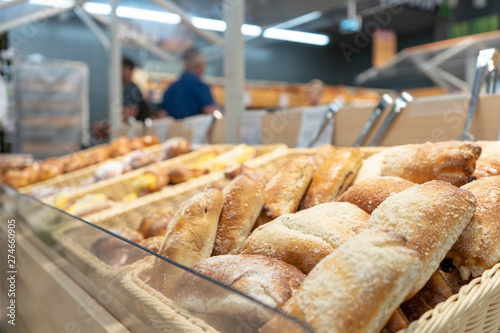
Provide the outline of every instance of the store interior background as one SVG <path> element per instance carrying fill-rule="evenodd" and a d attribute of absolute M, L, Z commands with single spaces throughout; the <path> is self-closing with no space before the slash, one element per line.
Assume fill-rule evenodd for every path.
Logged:
<path fill-rule="evenodd" d="M 355 47 L 355 38 L 360 38 L 358 34 L 339 34 L 339 23 L 346 15 L 346 1 L 315 0 L 311 1 L 257 1 L 247 0 L 246 5 L 246 23 L 270 26 L 320 9 L 323 17 L 294 28 L 298 30 L 325 34 L 330 37 L 330 43 L 326 47 L 267 39 L 259 37 L 246 43 L 246 77 L 250 80 L 261 80 L 305 83 L 314 78 L 319 78 L 327 84 L 355 86 L 355 76 L 372 67 L 372 51 L 371 38 L 366 41 L 366 46 L 358 48 L 359 52 L 352 53 L 349 63 L 340 46 L 343 42 Z M 48 58 L 79 61 L 86 63 L 89 69 L 89 96 L 90 124 L 107 116 L 108 104 L 108 86 L 107 53 L 91 31 L 71 11 L 43 21 L 9 31 L 9 42 L 14 48 L 16 56 L 39 53 Z M 389 24 L 382 28 L 396 31 L 398 52 L 405 48 L 455 37 L 457 33 L 453 28 L 462 22 L 469 22 L 461 34 L 474 33 L 473 20 L 493 15 L 499 23 L 500 1 L 480 1 L 482 8 L 470 0 L 455 1 L 456 7 L 452 10 L 444 4 L 429 11 L 409 1 L 397 15 L 391 15 Z M 390 79 L 371 82 L 365 86 L 397 90 L 433 86 L 434 83 L 413 67 L 405 73 Z M 168 64 L 145 50 L 124 44 L 123 54 L 132 58 L 142 67 L 153 72 L 178 73 L 182 70 L 181 66 Z M 157 35 L 158 39 L 165 39 L 179 31 L 202 47 L 211 45 L 186 27 L 135 20 L 134 25 Z M 222 1 L 183 0 L 175 2 L 191 15 L 220 19 L 222 15 Z M 207 63 L 206 76 L 223 77 L 222 51 Z M 149 1 L 120 1 L 121 5 L 146 9 L 163 10 Z M 357 2 L 358 13 L 368 12 L 384 1 L 362 0 Z M 375 20 L 373 15 L 363 16 L 363 26 L 360 31 L 365 31 L 366 24 Z M 472 53 L 470 61 L 475 61 L 476 53 Z M 107 27 L 100 25 L 105 32 Z"/>

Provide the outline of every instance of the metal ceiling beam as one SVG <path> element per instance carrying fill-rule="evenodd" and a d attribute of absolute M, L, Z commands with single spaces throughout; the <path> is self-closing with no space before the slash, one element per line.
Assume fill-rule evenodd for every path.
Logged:
<path fill-rule="evenodd" d="M 216 34 L 209 31 L 204 30 L 200 29 L 193 25 L 191 20 L 191 16 L 175 4 L 169 0 L 149 0 L 154 3 L 160 6 L 167 10 L 180 16 L 182 22 L 188 26 L 201 36 L 213 43 L 220 46 L 224 46 L 224 40 Z"/>
<path fill-rule="evenodd" d="M 26 0 L 11 0 L 13 1 L 9 1 L 0 3 L 0 10 L 3 10 L 13 6 L 22 4 L 28 1 Z"/>
<path fill-rule="evenodd" d="M 96 37 L 107 52 L 110 48 L 110 41 L 109 39 L 94 20 L 80 7 L 73 8 L 75 13 L 79 18 Z"/>
<path fill-rule="evenodd" d="M 74 7 L 64 8 L 59 8 L 52 7 L 48 8 L 45 8 L 35 12 L 36 13 L 31 13 L 9 21 L 0 24 L 0 34 L 5 32 L 27 24 L 33 23 L 50 18 L 59 14 L 67 11 L 72 9 Z"/>
<path fill-rule="evenodd" d="M 138 36 L 137 32 L 135 32 L 124 25 L 120 23 L 119 26 L 120 36 L 122 39 L 127 38 L 133 40 L 136 45 L 144 48 L 161 59 L 167 62 L 174 63 L 180 61 L 172 55 L 156 45 L 148 42 L 143 36 Z M 98 21 L 105 25 L 109 26 L 110 22 L 108 18 L 102 16 L 89 13 L 85 11 L 88 14 L 93 18 Z"/>

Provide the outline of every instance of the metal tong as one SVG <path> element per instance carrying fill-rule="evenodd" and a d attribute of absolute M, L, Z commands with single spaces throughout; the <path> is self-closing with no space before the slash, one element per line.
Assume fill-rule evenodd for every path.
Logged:
<path fill-rule="evenodd" d="M 330 119 L 334 119 L 339 110 L 342 108 L 343 104 L 342 100 L 337 99 L 332 102 L 332 103 L 328 104 L 328 108 L 324 115 L 323 119 L 320 125 L 316 131 L 313 134 L 308 144 L 307 143 L 307 147 L 312 147 L 316 142 L 326 127 Z"/>
<path fill-rule="evenodd" d="M 202 141 L 203 144 L 210 144 L 210 138 L 212 134 L 215 123 L 219 120 L 223 118 L 223 114 L 218 110 L 215 110 L 212 115 L 212 120 L 211 118 L 210 124 L 206 133 Z"/>
<path fill-rule="evenodd" d="M 488 93 L 494 93 L 496 89 L 495 88 L 498 69 L 499 53 L 498 49 L 494 48 L 480 50 L 476 63 L 476 72 L 473 86 L 471 94 L 471 99 L 465 124 L 463 132 L 458 138 L 458 140 L 473 141 L 474 137 L 470 132 L 470 128 L 477 108 L 481 87 L 486 83 Z"/>
<path fill-rule="evenodd" d="M 373 125 L 382 113 L 386 107 L 394 102 L 393 98 L 388 94 L 383 94 L 381 98 L 380 102 L 375 108 L 368 119 L 363 128 L 358 138 L 353 146 L 358 147 L 360 146 L 371 129 Z"/>
<path fill-rule="evenodd" d="M 393 107 L 385 119 L 381 127 L 374 138 L 371 142 L 369 146 L 375 146 L 381 138 L 397 115 L 409 105 L 409 103 L 413 101 L 413 96 L 409 93 L 407 91 L 403 91 L 396 99 Z"/>

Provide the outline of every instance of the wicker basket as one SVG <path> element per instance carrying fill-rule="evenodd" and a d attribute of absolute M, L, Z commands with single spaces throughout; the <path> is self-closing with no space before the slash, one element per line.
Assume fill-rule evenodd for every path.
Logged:
<path fill-rule="evenodd" d="M 133 180 L 143 174 L 145 168 L 152 166 L 150 165 L 143 168 L 137 169 L 119 176 L 115 177 L 67 192 L 64 195 L 70 199 L 76 199 L 84 196 L 88 194 L 104 193 L 117 200 L 121 200 L 126 195 L 133 192 L 132 184 Z M 226 145 L 217 145 L 215 146 L 209 146 L 171 159 L 163 161 L 157 164 L 158 166 L 167 167 L 172 167 L 181 164 L 190 163 L 200 158 L 202 155 L 222 150 L 225 151 L 234 146 Z M 41 200 L 46 203 L 52 203 L 54 196 L 50 196 Z"/>
<path fill-rule="evenodd" d="M 418 320 L 414 322 L 406 329 L 397 333 L 443 333 L 447 332 L 462 333 L 495 333 L 500 331 L 500 263 L 492 268 L 484 272 L 481 277 L 476 278 L 466 285 L 461 288 L 458 293 L 449 298 L 447 301 L 437 305 L 434 309 L 427 312 Z"/>
<path fill-rule="evenodd" d="M 147 281 L 151 275 L 155 258 L 147 258 L 125 275 L 122 281 L 123 288 L 128 295 L 136 301 L 130 302 L 132 312 L 138 317 L 143 318 L 156 332 L 164 332 L 175 333 L 180 332 L 197 333 L 208 332 L 215 333 L 219 332 L 202 320 L 194 316 L 188 311 L 178 306 L 172 301 L 156 290 L 148 285 Z"/>
<path fill-rule="evenodd" d="M 83 168 L 70 172 L 32 184 L 17 189 L 20 193 L 27 194 L 31 193 L 36 187 L 47 187 L 51 186 L 59 188 L 70 187 L 77 187 L 85 180 L 93 176 L 96 170 L 105 163 L 112 161 L 117 161 L 121 162 L 125 159 L 126 155 L 117 157 Z M 142 149 L 145 151 L 159 156 L 162 150 L 162 143 Z M 78 152 L 84 156 L 101 146 L 97 146 Z"/>
<path fill-rule="evenodd" d="M 176 185 L 127 203 L 118 205 L 110 209 L 93 214 L 84 218 L 88 221 L 94 223 L 105 228 L 123 227 L 125 226 L 137 230 L 143 218 L 153 210 L 167 208 L 175 209 L 193 196 L 199 193 L 205 189 L 212 186 L 225 186 L 230 182 L 225 176 L 223 171 L 218 171 L 189 181 L 182 184 Z M 306 154 L 311 155 L 315 151 L 311 149 L 288 149 L 286 150 L 278 150 L 272 153 L 264 155 L 253 160 L 246 162 L 245 165 L 251 168 L 256 168 L 274 166 L 278 167 L 292 157 L 301 154 Z"/>

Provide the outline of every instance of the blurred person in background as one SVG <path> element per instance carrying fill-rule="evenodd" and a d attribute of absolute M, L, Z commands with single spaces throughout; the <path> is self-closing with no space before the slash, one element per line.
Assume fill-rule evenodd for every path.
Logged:
<path fill-rule="evenodd" d="M 312 79 L 307 85 L 307 93 L 310 104 L 310 105 L 317 106 L 315 105 L 320 105 L 322 101 L 322 97 L 325 86 L 325 85 L 321 80 L 317 79 Z"/>
<path fill-rule="evenodd" d="M 150 116 L 149 106 L 145 100 L 141 91 L 137 85 L 132 80 L 132 75 L 134 71 L 135 65 L 133 61 L 126 57 L 122 57 L 122 73 L 123 95 L 122 99 L 123 107 L 123 122 L 127 122 L 130 116 L 136 119 L 136 120 L 144 122 L 144 120 Z M 98 139 L 106 139 L 109 135 L 110 124 L 108 120 L 103 120 L 93 124 L 92 129 L 93 135 Z"/>
<path fill-rule="evenodd" d="M 180 119 L 201 114 L 211 114 L 218 108 L 213 99 L 209 86 L 200 80 L 205 70 L 205 59 L 202 53 L 197 48 L 190 48 L 183 54 L 182 58 L 184 63 L 185 69 L 179 79 L 168 88 L 164 95 L 161 107 L 168 115 L 176 119 Z"/>

